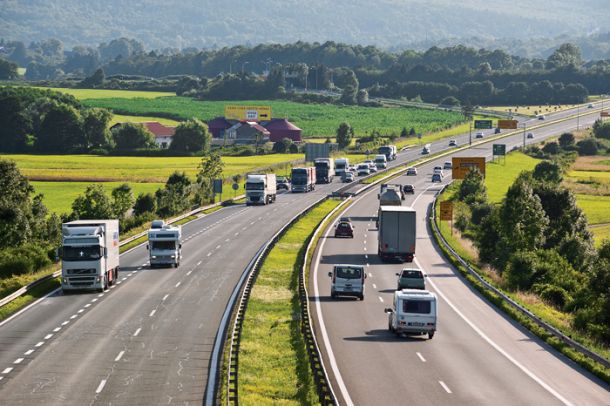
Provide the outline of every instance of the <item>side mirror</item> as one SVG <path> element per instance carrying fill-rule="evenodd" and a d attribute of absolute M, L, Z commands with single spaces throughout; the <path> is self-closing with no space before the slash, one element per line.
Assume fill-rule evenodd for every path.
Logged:
<path fill-rule="evenodd" d="M 365 271 L 364 275 L 365 280 L 368 276 L 366 272 Z"/>
<path fill-rule="evenodd" d="M 429 276 L 426 274 L 424 274 L 424 278 L 427 278 Z"/>
<path fill-rule="evenodd" d="M 146 247 L 147 250 L 149 250 L 149 244 L 147 244 Z"/>
<path fill-rule="evenodd" d="M 332 277 L 332 272 L 328 272 L 328 276 L 331 277 Z"/>
<path fill-rule="evenodd" d="M 396 276 L 400 276 L 400 273 L 395 273 Z"/>
<path fill-rule="evenodd" d="M 393 309 L 389 308 L 385 308 L 384 311 L 384 313 L 393 313 Z"/>
<path fill-rule="evenodd" d="M 104 247 L 103 250 L 103 255 L 106 259 L 108 256 L 108 251 L 107 247 Z"/>
<path fill-rule="evenodd" d="M 180 250 L 182 248 L 182 244 L 180 242 L 179 246 Z"/>

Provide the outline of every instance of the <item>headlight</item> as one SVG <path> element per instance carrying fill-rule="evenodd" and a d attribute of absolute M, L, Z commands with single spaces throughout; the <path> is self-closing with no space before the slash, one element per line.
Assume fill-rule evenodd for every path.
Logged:
<path fill-rule="evenodd" d="M 153 255 L 152 258 L 152 259 L 156 259 L 158 257 Z"/>
<path fill-rule="evenodd" d="M 62 280 L 64 284 L 68 284 L 68 278 L 62 278 Z"/>
<path fill-rule="evenodd" d="M 174 259 L 175 259 L 175 255 L 171 255 L 171 258 Z"/>

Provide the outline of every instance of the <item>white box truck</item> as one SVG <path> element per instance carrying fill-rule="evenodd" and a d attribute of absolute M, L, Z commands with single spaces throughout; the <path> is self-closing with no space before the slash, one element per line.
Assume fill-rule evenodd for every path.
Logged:
<path fill-rule="evenodd" d="M 119 263 L 119 220 L 79 220 L 62 224 L 62 246 L 60 250 L 60 256 L 62 260 L 62 267 L 61 286 L 63 291 L 84 289 L 104 291 L 118 279 Z"/>
<path fill-rule="evenodd" d="M 261 204 L 264 205 L 272 203 L 276 201 L 276 175 L 272 173 L 270 174 L 251 174 L 247 175 L 245 184 L 246 196 L 246 206 L 257 204 Z"/>
<path fill-rule="evenodd" d="M 379 155 L 376 155 L 374 160 L 375 164 L 378 169 L 386 169 L 387 167 L 387 160 L 386 155 L 382 154 L 377 154 Z"/>
<path fill-rule="evenodd" d="M 378 213 L 378 255 L 382 261 L 389 261 L 396 260 L 402 262 L 412 262 L 415 254 L 416 240 L 416 213 L 414 209 L 410 207 L 398 206 L 380 206 Z"/>
<path fill-rule="evenodd" d="M 395 160 L 397 156 L 397 147 L 394 145 L 388 145 L 386 146 L 380 146 L 378 150 L 379 154 L 384 154 L 386 157 L 388 161 Z"/>
<path fill-rule="evenodd" d="M 384 309 L 388 316 L 388 327 L 389 331 L 398 334 L 428 334 L 429 339 L 432 339 L 437 329 L 437 299 L 435 294 L 426 290 L 408 289 L 402 289 L 394 293 L 393 307 Z"/>
<path fill-rule="evenodd" d="M 335 172 L 337 176 L 342 176 L 345 172 L 345 171 L 349 170 L 349 159 L 347 158 L 341 157 L 343 158 L 337 158 L 335 161 Z"/>
<path fill-rule="evenodd" d="M 320 184 L 323 183 L 332 183 L 335 173 L 334 161 L 333 158 L 319 158 L 314 160 L 314 165 L 316 169 L 316 183 Z"/>
<path fill-rule="evenodd" d="M 181 241 L 181 226 L 175 226 L 167 225 L 161 220 L 156 220 L 152 222 L 151 228 L 148 232 L 148 243 L 147 248 L 149 252 L 150 267 L 167 265 L 177 267 L 180 265 L 182 244 Z"/>

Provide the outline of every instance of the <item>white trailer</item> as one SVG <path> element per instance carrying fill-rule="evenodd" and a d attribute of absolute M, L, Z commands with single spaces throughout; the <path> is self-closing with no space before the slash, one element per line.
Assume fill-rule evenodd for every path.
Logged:
<path fill-rule="evenodd" d="M 382 261 L 397 260 L 401 262 L 412 262 L 415 254 L 416 240 L 416 213 L 414 209 L 410 207 L 398 206 L 380 206 L 378 214 L 378 254 Z"/>
<path fill-rule="evenodd" d="M 84 289 L 104 291 L 117 280 L 119 268 L 119 220 L 79 220 L 62 224 L 62 246 L 60 250 L 60 254 L 62 261 L 62 269 L 61 286 L 63 291 Z"/>
<path fill-rule="evenodd" d="M 181 242 L 181 226 L 162 225 L 158 227 L 155 221 L 148 232 L 148 244 L 150 267 L 166 265 L 173 266 L 177 268 L 180 264 L 182 243 Z"/>
<path fill-rule="evenodd" d="M 276 175 L 272 173 L 270 174 L 251 174 L 247 175 L 245 186 L 246 192 L 246 205 L 261 204 L 266 205 L 276 201 Z"/>

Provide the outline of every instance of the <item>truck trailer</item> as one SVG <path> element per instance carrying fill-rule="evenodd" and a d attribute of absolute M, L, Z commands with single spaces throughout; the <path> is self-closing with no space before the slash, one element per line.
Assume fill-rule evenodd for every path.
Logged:
<path fill-rule="evenodd" d="M 314 163 L 316 170 L 316 183 L 320 184 L 323 183 L 331 183 L 333 180 L 335 174 L 334 161 L 332 158 L 319 158 L 315 159 Z"/>
<path fill-rule="evenodd" d="M 291 192 L 307 192 L 311 191 L 315 189 L 316 177 L 316 167 L 300 167 L 298 168 L 293 168 L 291 178 Z"/>
<path fill-rule="evenodd" d="M 62 262 L 62 269 L 61 286 L 63 291 L 74 290 L 95 290 L 104 291 L 118 279 L 119 263 L 119 220 L 79 220 L 62 224 L 62 246 L 59 251 Z"/>
<path fill-rule="evenodd" d="M 170 266 L 179 267 L 181 259 L 181 250 L 182 246 L 181 239 L 181 226 L 176 226 L 166 225 L 161 221 L 153 221 L 151 228 L 148 232 L 148 243 L 147 248 L 149 252 L 150 267 L 167 265 Z"/>
<path fill-rule="evenodd" d="M 251 174 L 247 175 L 245 184 L 246 194 L 246 206 L 257 204 L 261 204 L 264 205 L 272 203 L 276 201 L 277 185 L 275 174 L 271 173 L 272 174 Z"/>
<path fill-rule="evenodd" d="M 414 209 L 410 207 L 398 206 L 380 206 L 378 213 L 378 255 L 382 261 L 389 261 L 396 260 L 400 262 L 412 262 L 415 256 L 416 238 L 416 213 Z"/>
<path fill-rule="evenodd" d="M 378 152 L 380 154 L 382 154 L 386 156 L 387 161 L 395 160 L 397 156 L 397 147 L 394 145 L 385 145 L 387 146 L 383 146 L 379 147 Z"/>

